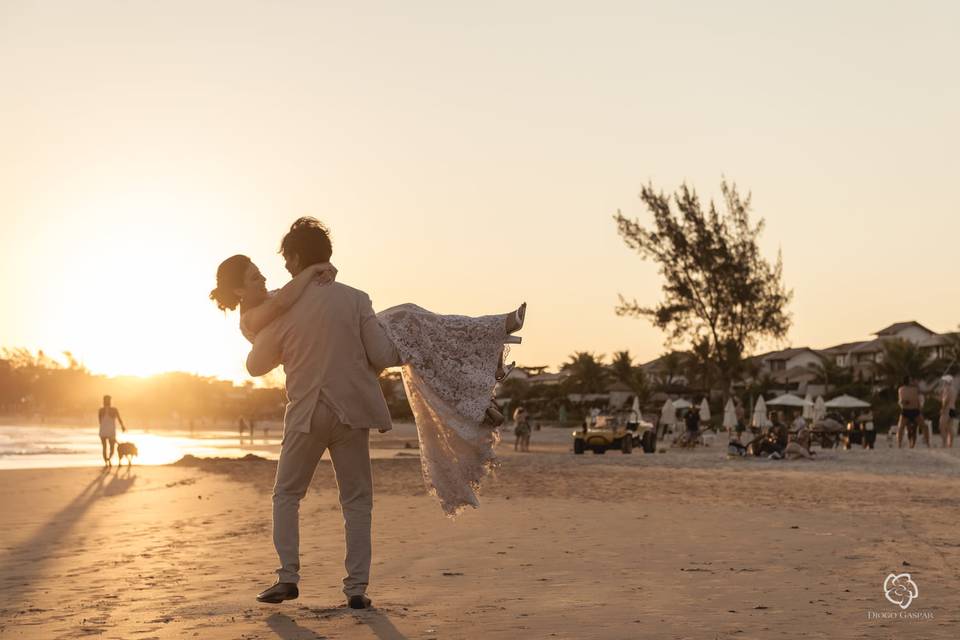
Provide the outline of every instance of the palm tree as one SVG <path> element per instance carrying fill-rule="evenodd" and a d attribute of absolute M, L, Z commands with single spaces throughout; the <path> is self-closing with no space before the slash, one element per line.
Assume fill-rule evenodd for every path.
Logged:
<path fill-rule="evenodd" d="M 628 386 L 632 385 L 635 368 L 633 363 L 633 359 L 628 350 L 615 352 L 609 367 L 610 371 L 614 378 Z"/>
<path fill-rule="evenodd" d="M 633 359 L 628 350 L 614 352 L 613 360 L 609 366 L 609 370 L 614 379 L 618 380 L 628 387 L 636 395 L 640 398 L 641 405 L 649 399 L 650 391 L 645 374 L 641 367 L 633 365 Z"/>
<path fill-rule="evenodd" d="M 666 387 L 671 386 L 684 368 L 685 354 L 677 351 L 672 351 L 663 355 L 661 359 L 663 374 L 661 381 L 661 386 Z"/>
<path fill-rule="evenodd" d="M 927 357 L 916 344 L 902 339 L 894 339 L 884 343 L 882 361 L 877 364 L 877 372 L 886 382 L 889 387 L 896 388 L 903 379 L 910 378 L 920 380 L 926 379 L 932 375 L 933 371 Z"/>
<path fill-rule="evenodd" d="M 942 355 L 936 364 L 937 371 L 944 374 L 955 374 L 960 368 L 960 332 L 952 332 L 944 335 L 946 342 L 944 346 Z"/>
<path fill-rule="evenodd" d="M 829 394 L 832 386 L 840 386 L 852 384 L 852 375 L 849 370 L 845 369 L 837 364 L 834 359 L 820 355 L 820 362 L 808 364 L 808 368 L 815 374 L 814 382 L 825 386 L 825 394 Z"/>
<path fill-rule="evenodd" d="M 578 393 L 601 393 L 605 391 L 606 384 L 610 375 L 608 370 L 603 363 L 604 355 L 596 355 L 590 352 L 576 352 L 570 356 L 568 361 L 561 366 L 561 370 L 569 374 L 565 384 L 571 390 Z"/>

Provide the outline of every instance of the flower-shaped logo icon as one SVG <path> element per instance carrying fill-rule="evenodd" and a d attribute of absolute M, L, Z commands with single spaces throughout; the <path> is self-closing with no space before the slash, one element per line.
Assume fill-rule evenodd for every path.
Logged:
<path fill-rule="evenodd" d="M 903 609 L 907 609 L 919 594 L 917 585 L 912 579 L 910 573 L 904 573 L 898 575 L 891 573 L 886 578 L 884 582 L 885 597 L 892 603 L 899 605 Z"/>

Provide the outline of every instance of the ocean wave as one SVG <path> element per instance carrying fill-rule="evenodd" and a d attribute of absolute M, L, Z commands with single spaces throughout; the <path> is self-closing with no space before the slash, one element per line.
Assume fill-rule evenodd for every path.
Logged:
<path fill-rule="evenodd" d="M 53 447 L 46 447 L 41 449 L 27 450 L 0 451 L 0 457 L 15 456 L 46 455 L 52 454 L 57 455 L 82 454 L 87 452 L 82 450 Z"/>

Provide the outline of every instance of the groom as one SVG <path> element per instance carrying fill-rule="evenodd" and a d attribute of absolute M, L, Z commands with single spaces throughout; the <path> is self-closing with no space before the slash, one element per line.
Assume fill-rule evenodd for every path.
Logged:
<path fill-rule="evenodd" d="M 397 351 L 377 321 L 368 294 L 338 282 L 324 286 L 310 286 L 290 310 L 267 326 L 257 336 L 246 363 L 251 376 L 262 376 L 282 363 L 286 376 L 287 402 L 284 419 L 284 430 L 273 495 L 273 539 L 280 561 L 277 583 L 256 596 L 259 602 L 276 603 L 299 597 L 299 503 L 305 494 L 321 456 L 328 449 L 333 464 L 345 526 L 346 545 L 344 591 L 350 607 L 363 610 L 372 604 L 365 594 L 368 585 L 371 560 L 371 519 L 373 492 L 368 442 L 369 428 L 387 431 L 393 426 L 378 380 L 379 371 L 398 362 Z M 280 245 L 287 269 L 293 277 L 310 265 L 329 261 L 333 250 L 327 229 L 314 218 L 301 218 L 294 222 Z"/>

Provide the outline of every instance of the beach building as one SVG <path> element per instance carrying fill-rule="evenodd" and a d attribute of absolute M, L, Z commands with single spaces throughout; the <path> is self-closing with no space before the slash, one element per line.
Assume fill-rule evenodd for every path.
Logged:
<path fill-rule="evenodd" d="M 955 332 L 938 333 L 916 321 L 896 322 L 877 331 L 869 339 L 843 343 L 824 348 L 794 347 L 773 351 L 748 358 L 748 362 L 753 365 L 756 378 L 767 377 L 782 385 L 782 391 L 823 393 L 822 386 L 815 384 L 823 360 L 829 360 L 838 367 L 851 372 L 855 380 L 871 383 L 876 381 L 878 365 L 883 361 L 885 345 L 893 340 L 904 340 L 917 345 L 930 361 L 945 357 L 951 341 L 959 335 Z M 688 381 L 684 375 L 675 371 L 676 359 L 671 363 L 666 356 L 662 356 L 641 366 L 650 379 L 664 385 L 669 383 L 687 387 Z M 681 364 L 686 354 L 679 353 Z"/>

